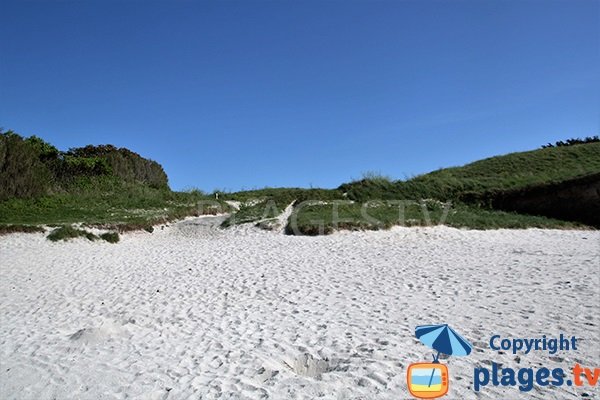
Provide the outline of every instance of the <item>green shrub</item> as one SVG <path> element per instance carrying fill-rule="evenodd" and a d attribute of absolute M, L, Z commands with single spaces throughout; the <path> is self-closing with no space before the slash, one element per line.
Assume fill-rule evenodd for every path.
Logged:
<path fill-rule="evenodd" d="M 91 241 L 94 241 L 100 239 L 104 240 L 110 243 L 118 243 L 120 238 L 118 232 L 107 232 L 102 234 L 98 236 L 88 231 L 81 229 L 77 229 L 70 225 L 63 225 L 52 231 L 46 238 L 55 242 L 61 240 L 67 241 L 65 240 L 81 237 L 83 237 Z"/>
<path fill-rule="evenodd" d="M 50 187 L 51 177 L 51 172 L 47 167 L 40 159 L 40 155 L 35 146 L 31 145 L 20 136 L 11 131 L 0 132 L 0 201 L 16 197 L 27 198 L 42 195 L 46 193 Z"/>
<path fill-rule="evenodd" d="M 84 237 L 92 241 L 98 239 L 98 237 L 92 233 L 84 230 L 77 229 L 69 225 L 64 225 L 52 231 L 46 238 L 55 242 L 61 240 L 66 240 L 80 237 Z"/>
<path fill-rule="evenodd" d="M 105 160 L 113 174 L 121 179 L 143 183 L 155 188 L 168 188 L 168 181 L 167 176 L 161 165 L 152 160 L 146 159 L 135 153 L 125 148 L 117 148 L 112 145 L 103 145 L 95 146 L 90 145 L 83 147 L 70 149 L 65 155 L 77 158 L 101 159 Z"/>
<path fill-rule="evenodd" d="M 100 235 L 100 238 L 110 243 L 115 243 L 119 242 L 120 238 L 118 233 L 116 232 L 108 232 Z"/>
<path fill-rule="evenodd" d="M 76 157 L 68 155 L 64 155 L 60 161 L 53 164 L 53 169 L 57 178 L 57 180 L 63 183 L 69 182 L 78 177 L 85 176 L 110 175 L 112 171 L 111 167 L 106 159 L 99 157 Z"/>
<path fill-rule="evenodd" d="M 127 182 L 139 184 L 158 189 L 169 190 L 167 176 L 161 165 L 127 149 L 108 145 L 74 148 L 62 153 L 54 146 L 35 136 L 24 138 L 12 131 L 0 131 L 0 201 L 13 198 L 25 198 L 38 197 L 53 192 L 65 192 L 78 180 L 85 177 L 111 176 Z"/>
<path fill-rule="evenodd" d="M 60 153 L 58 149 L 54 146 L 40 138 L 34 135 L 24 140 L 27 144 L 33 148 L 39 156 L 40 160 L 44 162 L 57 159 Z"/>

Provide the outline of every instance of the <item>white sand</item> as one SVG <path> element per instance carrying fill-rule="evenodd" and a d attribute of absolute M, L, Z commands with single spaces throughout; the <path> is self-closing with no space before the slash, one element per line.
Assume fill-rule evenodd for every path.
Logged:
<path fill-rule="evenodd" d="M 291 237 L 246 226 L 224 231 L 216 228 L 220 218 L 208 217 L 185 221 L 150 235 L 144 232 L 124 235 L 118 245 L 82 240 L 52 244 L 40 234 L 16 234 L 0 238 L 0 399 L 175 399 L 250 398 L 407 399 L 406 368 L 411 362 L 428 361 L 432 352 L 414 338 L 415 325 L 447 322 L 477 346 L 470 357 L 444 359 L 451 371 L 449 399 L 500 398 L 576 399 L 586 392 L 591 398 L 600 396 L 600 388 L 545 387 L 523 394 L 516 388 L 485 386 L 477 396 L 472 389 L 473 367 L 495 361 L 514 368 L 543 366 L 570 368 L 574 362 L 600 367 L 600 277 L 600 232 L 540 230 L 465 231 L 447 228 L 396 228 L 383 232 L 341 233 L 323 237 Z M 577 352 L 520 354 L 520 364 L 512 354 L 498 354 L 487 347 L 493 333 L 508 337 L 538 337 L 562 333 L 583 338 Z"/>

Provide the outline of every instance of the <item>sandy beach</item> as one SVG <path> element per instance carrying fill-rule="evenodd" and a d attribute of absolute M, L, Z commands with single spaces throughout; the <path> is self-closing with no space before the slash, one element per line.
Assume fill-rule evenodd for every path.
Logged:
<path fill-rule="evenodd" d="M 375 232 L 342 232 L 322 237 L 296 237 L 245 226 L 225 230 L 217 228 L 220 216 L 188 219 L 152 233 L 139 232 L 122 235 L 120 244 L 80 240 L 52 243 L 42 234 L 14 234 L 0 237 L 0 398 L 5 399 L 315 399 L 407 399 L 406 368 L 413 362 L 430 361 L 432 352 L 413 336 L 416 325 L 448 323 L 475 345 L 470 356 L 442 360 L 450 369 L 449 399 L 568 399 L 600 397 L 600 387 L 550 386 L 523 393 L 516 387 L 485 386 L 476 394 L 473 389 L 473 368 L 495 362 L 517 369 L 523 367 L 570 368 L 575 362 L 593 368 L 600 357 L 600 276 L 600 231 L 523 230 L 473 231 L 443 227 L 401 228 Z M 490 350 L 489 341 L 494 334 L 505 338 L 558 336 L 562 333 L 580 338 L 578 351 L 520 354 Z"/>

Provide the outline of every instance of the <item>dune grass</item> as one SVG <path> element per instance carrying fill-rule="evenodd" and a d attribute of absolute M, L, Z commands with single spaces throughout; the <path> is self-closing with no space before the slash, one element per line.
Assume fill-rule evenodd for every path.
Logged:
<path fill-rule="evenodd" d="M 240 201 L 242 202 L 240 209 L 232 213 L 230 217 L 223 222 L 222 226 L 227 227 L 238 224 L 249 223 L 264 220 L 272 219 L 280 215 L 285 209 L 290 204 L 307 200 L 315 199 L 325 199 L 329 200 L 342 198 L 342 193 L 336 190 L 322 189 L 280 188 L 267 188 L 256 190 L 225 194 L 220 197 L 226 199 Z"/>
<path fill-rule="evenodd" d="M 587 143 L 570 146 L 545 148 L 493 157 L 481 160 L 459 167 L 445 168 L 404 181 L 395 181 L 379 178 L 375 179 L 367 178 L 341 185 L 338 189 L 345 193 L 348 199 L 362 202 L 373 199 L 433 199 L 460 201 L 468 197 L 477 198 L 476 194 L 482 194 L 489 191 L 500 191 L 520 188 L 528 186 L 552 183 L 600 172 L 600 143 Z"/>
<path fill-rule="evenodd" d="M 115 243 L 119 242 L 120 238 L 118 233 L 116 232 L 108 232 L 101 234 L 99 237 L 104 240 L 110 243 Z"/>
<path fill-rule="evenodd" d="M 285 229 L 286 233 L 292 235 L 316 235 L 329 234 L 339 230 L 373 230 L 388 229 L 394 226 L 426 226 L 443 225 L 460 228 L 479 229 L 498 229 L 503 228 L 518 229 L 533 228 L 563 229 L 586 228 L 580 224 L 538 216 L 525 215 L 485 209 L 461 204 L 453 205 L 432 200 L 408 201 L 395 202 L 377 201 L 365 203 L 354 203 L 342 202 L 327 204 L 313 204 L 307 203 L 298 205 L 294 210 Z"/>
<path fill-rule="evenodd" d="M 272 199 L 277 202 L 289 204 L 293 201 L 300 201 L 316 199 L 326 200 L 330 200 L 342 198 L 342 192 L 336 189 L 298 188 L 268 188 L 267 188 L 228 193 L 222 193 L 219 197 L 225 200 L 232 200 L 244 202 L 251 201 L 257 199 Z"/>
<path fill-rule="evenodd" d="M 124 181 L 111 177 L 85 178 L 78 179 L 68 192 L 58 193 L 35 198 L 10 199 L 0 202 L 0 225 L 26 225 L 84 223 L 91 226 L 114 227 L 122 231 L 140 229 L 191 215 L 210 214 L 227 210 L 227 205 L 199 192 L 173 192 L 169 190 L 153 188 L 148 186 Z"/>
<path fill-rule="evenodd" d="M 65 225 L 57 228 L 52 231 L 47 237 L 47 239 L 54 242 L 63 240 L 63 241 L 74 238 L 83 237 L 91 241 L 98 239 L 98 237 L 92 233 L 87 231 L 75 228 L 69 225 Z"/>
<path fill-rule="evenodd" d="M 43 227 L 35 225 L 11 224 L 5 224 L 7 225 L 0 224 L 0 235 L 14 233 L 42 233 L 46 231 Z"/>
<path fill-rule="evenodd" d="M 231 214 L 222 224 L 222 227 L 227 227 L 239 224 L 250 223 L 264 220 L 273 219 L 280 215 L 293 200 L 274 197 L 265 197 L 250 203 L 242 203 L 239 209 Z"/>
<path fill-rule="evenodd" d="M 76 228 L 70 225 L 63 225 L 53 230 L 47 237 L 47 239 L 54 242 L 61 241 L 67 241 L 67 240 L 81 237 L 93 241 L 101 239 L 106 241 L 110 243 L 117 243 L 119 240 L 119 234 L 116 232 L 107 232 L 102 234 L 98 236 L 91 232 L 81 229 Z"/>

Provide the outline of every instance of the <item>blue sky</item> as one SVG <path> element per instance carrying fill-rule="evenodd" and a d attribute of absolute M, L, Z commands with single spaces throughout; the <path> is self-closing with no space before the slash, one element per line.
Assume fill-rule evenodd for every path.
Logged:
<path fill-rule="evenodd" d="M 335 187 L 370 170 L 401 178 L 502 153 L 536 148 L 549 141 L 600 133 L 600 1 L 299 1 L 187 2 L 103 1 L 3 1 L 0 6 L 0 126 L 27 135 L 38 135 L 63 149 L 88 144 L 110 143 L 129 148 L 164 165 L 174 189 L 190 188 L 239 190 L 266 186 Z"/>

